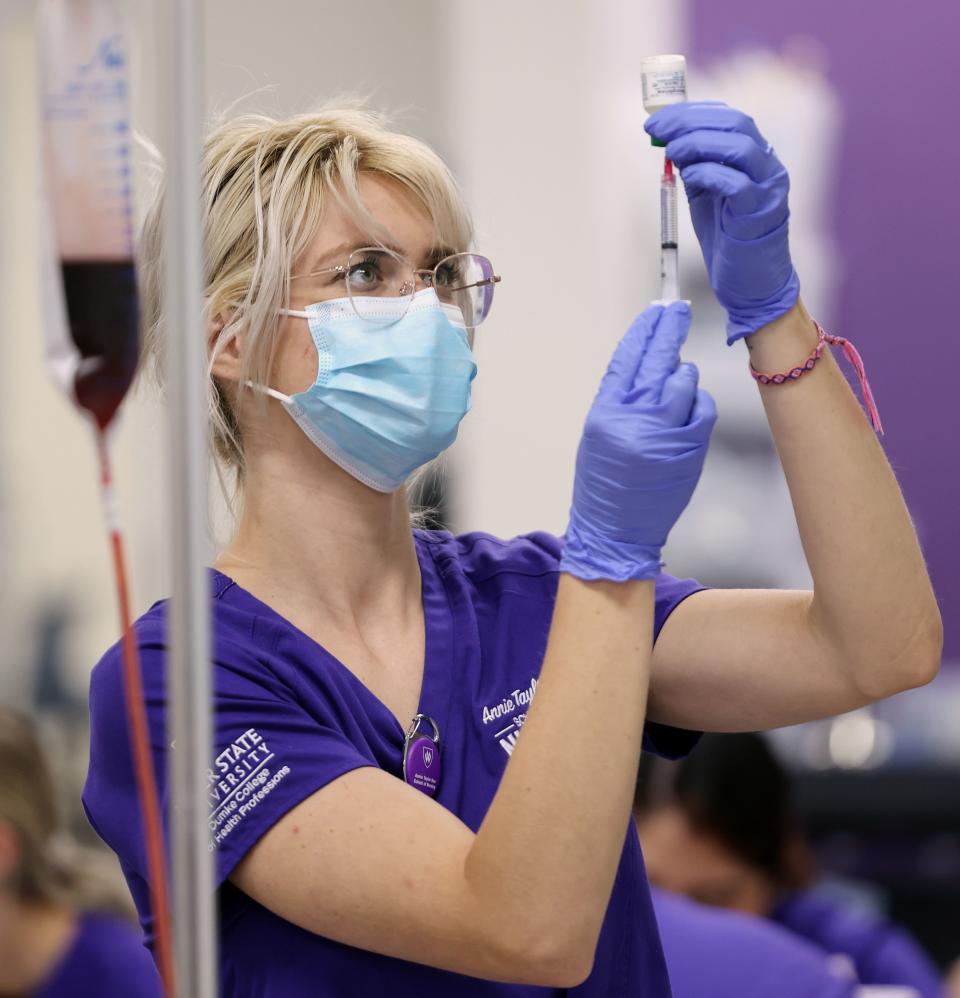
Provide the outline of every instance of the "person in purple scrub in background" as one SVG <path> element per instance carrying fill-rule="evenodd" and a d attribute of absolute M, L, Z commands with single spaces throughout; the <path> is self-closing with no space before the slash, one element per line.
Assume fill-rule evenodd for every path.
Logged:
<path fill-rule="evenodd" d="M 55 790 L 32 725 L 20 714 L 0 706 L 0 995 L 16 998 L 160 998 L 160 977 L 135 925 L 115 912 L 121 905 L 84 865 L 74 846 L 72 852 L 59 825 Z"/>
<path fill-rule="evenodd" d="M 651 893 L 674 998 L 853 998 L 858 987 L 855 974 L 846 966 L 839 966 L 819 947 L 764 919 L 695 902 L 684 896 L 653 887 Z"/>
<path fill-rule="evenodd" d="M 214 677 L 213 758 L 189 760 L 208 776 L 210 841 L 219 893 L 221 988 L 230 998 L 551 996 L 668 998 L 670 989 L 631 811 L 640 747 L 671 757 L 688 752 L 703 729 L 773 727 L 845 710 L 929 681 L 938 670 L 943 635 L 938 608 L 898 485 L 853 393 L 829 355 L 793 385 L 759 387 L 794 500 L 815 586 L 812 592 L 714 590 L 664 573 L 660 550 L 697 484 L 715 417 L 713 402 L 679 354 L 692 317 L 686 302 L 651 305 L 619 341 L 587 416 L 574 468 L 570 519 L 563 538 L 539 531 L 510 539 L 420 529 L 408 503 L 411 482 L 456 436 L 477 370 L 473 335 L 487 318 L 499 274 L 473 249 L 470 222 L 456 184 L 436 153 L 360 108 L 330 108 L 282 121 L 256 115 L 222 123 L 206 141 L 202 175 L 209 408 L 213 445 L 236 512 L 235 530 L 210 571 Z M 787 239 L 787 173 L 750 118 L 722 104 L 682 104 L 661 110 L 646 123 L 681 171 L 715 290 L 728 312 L 730 342 L 745 339 L 758 371 L 783 371 L 816 350 L 819 331 L 802 304 Z M 91 824 L 120 857 L 149 942 L 154 941 L 117 645 L 94 668 L 91 683 L 91 758 L 83 799 Z M 136 622 L 157 775 L 168 818 L 164 603 L 158 603 Z M 161 355 L 167 330 L 161 303 L 161 197 L 148 212 L 138 251 L 147 357 Z M 595 296 L 609 293 L 605 260 L 557 259 L 545 295 Z M 548 350 L 529 374 L 529 405 L 552 367 Z M 570 191 L 558 212 L 590 212 L 590 191 Z M 589 327 L 582 337 L 612 339 L 614 330 Z M 551 254 L 532 231 L 530 254 Z M 744 392 L 756 390 L 744 353 Z M 549 157 L 516 169 L 551 170 Z"/>
<path fill-rule="evenodd" d="M 791 807 L 789 778 L 761 735 L 742 734 L 707 735 L 687 759 L 672 765 L 645 757 L 637 783 L 636 820 L 651 881 L 663 888 L 686 895 L 702 903 L 763 916 L 830 954 L 843 954 L 850 958 L 862 985 L 906 985 L 915 988 L 922 998 L 941 998 L 944 984 L 934 964 L 908 932 L 878 917 L 870 917 L 817 890 L 809 850 L 802 837 Z"/>

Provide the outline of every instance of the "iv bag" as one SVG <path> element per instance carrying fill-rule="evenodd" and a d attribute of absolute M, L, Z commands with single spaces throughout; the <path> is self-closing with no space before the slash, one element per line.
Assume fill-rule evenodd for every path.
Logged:
<path fill-rule="evenodd" d="M 129 108 L 129 71 L 124 23 L 114 0 L 40 0 L 37 10 L 41 73 L 44 180 L 42 226 L 46 360 L 52 375 L 75 404 L 90 415 L 102 431 L 110 424 L 132 381 L 138 358 L 138 312 L 133 254 L 131 138 Z"/>

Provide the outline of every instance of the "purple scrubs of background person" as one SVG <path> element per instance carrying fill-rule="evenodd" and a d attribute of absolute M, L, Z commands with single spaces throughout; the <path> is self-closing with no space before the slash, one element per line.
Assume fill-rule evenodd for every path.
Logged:
<path fill-rule="evenodd" d="M 651 892 L 674 998 L 848 998 L 856 993 L 857 981 L 838 978 L 830 972 L 827 952 L 758 917 L 706 906 L 658 888 L 652 888 Z"/>
<path fill-rule="evenodd" d="M 815 943 L 828 952 L 845 954 L 851 957 L 862 984 L 907 985 L 916 989 L 922 998 L 942 998 L 943 988 L 941 977 L 933 963 L 908 934 L 890 923 L 855 912 L 814 891 L 795 893 L 782 901 L 771 913 L 771 919 L 800 936 Z"/>
<path fill-rule="evenodd" d="M 30 998 L 161 998 L 161 983 L 152 959 L 135 927 L 118 918 L 102 914 L 87 913 L 80 915 L 74 940 L 47 980 Z"/>
<path fill-rule="evenodd" d="M 381 994 L 397 998 L 529 998 L 544 995 L 608 998 L 613 995 L 671 998 L 639 845 L 632 820 L 624 826 L 624 848 L 596 951 L 594 970 L 582 985 L 568 990 L 485 981 L 351 947 L 294 926 L 252 900 L 226 879 L 249 850 L 286 812 L 332 780 L 358 767 L 380 767 L 400 779 L 404 732 L 395 716 L 345 665 L 270 608 L 221 573 L 213 572 L 215 759 L 210 775 L 210 826 L 220 888 L 221 984 L 223 995 L 243 994 L 271 998 L 316 998 L 345 998 Z M 542 532 L 504 542 L 481 533 L 456 536 L 415 530 L 425 616 L 426 648 L 419 711 L 436 720 L 441 737 L 442 778 L 436 799 L 476 832 L 495 794 L 535 692 L 551 622 L 559 575 L 560 541 Z M 92 733 L 90 767 L 83 800 L 92 825 L 119 857 L 151 944 L 154 927 L 148 913 L 143 842 L 127 740 L 119 648 L 114 646 L 94 669 L 90 698 Z M 159 785 L 169 818 L 169 791 L 165 771 L 164 605 L 157 604 L 136 624 Z M 672 756 L 689 752 L 698 735 L 648 722 L 644 735 L 644 749 Z M 675 606 L 702 586 L 662 574 L 656 579 L 655 635 Z M 582 751 L 602 756 L 604 745 L 584 744 Z"/>

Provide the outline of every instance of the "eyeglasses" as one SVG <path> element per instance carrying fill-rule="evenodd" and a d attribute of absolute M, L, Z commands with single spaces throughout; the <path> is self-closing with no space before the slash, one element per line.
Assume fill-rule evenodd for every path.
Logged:
<path fill-rule="evenodd" d="M 486 257 L 472 253 L 457 253 L 446 256 L 431 269 L 417 269 L 401 255 L 383 247 L 366 247 L 352 251 L 345 264 L 291 277 L 291 281 L 326 275 L 335 275 L 329 283 L 342 282 L 358 316 L 366 321 L 379 321 L 363 313 L 355 304 L 356 298 L 377 297 L 407 298 L 408 306 L 416 291 L 418 281 L 425 287 L 434 289 L 442 303 L 456 305 L 463 314 L 464 325 L 476 328 L 487 316 L 491 308 L 495 284 L 502 280 L 494 274 L 492 264 Z"/>

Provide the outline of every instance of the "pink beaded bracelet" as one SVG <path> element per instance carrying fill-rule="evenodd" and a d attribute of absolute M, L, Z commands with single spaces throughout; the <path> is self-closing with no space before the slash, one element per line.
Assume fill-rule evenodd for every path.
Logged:
<path fill-rule="evenodd" d="M 818 334 L 818 344 L 802 364 L 782 373 L 760 373 L 750 364 L 751 376 L 761 385 L 782 385 L 798 379 L 813 369 L 822 355 L 825 343 L 841 347 L 856 372 L 872 426 L 876 433 L 884 434 L 879 414 L 866 374 L 862 358 L 852 343 L 844 337 L 828 335 L 818 323 L 814 321 Z"/>

